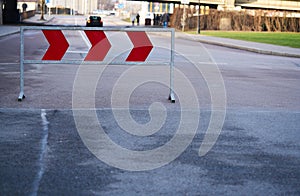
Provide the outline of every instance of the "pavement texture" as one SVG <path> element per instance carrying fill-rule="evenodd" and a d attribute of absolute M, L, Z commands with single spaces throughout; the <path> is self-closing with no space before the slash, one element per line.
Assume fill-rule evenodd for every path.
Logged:
<path fill-rule="evenodd" d="M 73 88 L 74 79 L 78 66 L 69 67 L 56 65 L 48 66 L 26 66 L 26 91 L 29 95 L 24 102 L 16 102 L 17 88 L 7 88 L 7 86 L 18 86 L 18 63 L 12 60 L 15 56 L 4 59 L 3 72 L 0 78 L 1 101 L 0 116 L 0 195 L 300 195 L 300 159 L 299 130 L 300 124 L 299 101 L 299 59 L 291 59 L 264 55 L 260 63 L 249 63 L 249 59 L 259 56 L 254 53 L 244 58 L 236 58 L 234 63 L 220 65 L 227 89 L 229 100 L 237 104 L 227 108 L 225 121 L 217 142 L 206 156 L 199 157 L 199 149 L 205 137 L 214 137 L 215 132 L 207 133 L 211 118 L 212 111 L 210 107 L 201 107 L 198 127 L 192 141 L 180 156 L 163 166 L 150 170 L 136 170 L 136 166 L 163 160 L 167 155 L 175 153 L 178 148 L 169 148 L 167 153 L 158 153 L 150 160 L 121 156 L 123 151 L 111 152 L 113 146 L 105 145 L 104 140 L 95 134 L 86 134 L 100 123 L 104 133 L 115 143 L 131 151 L 145 152 L 157 149 L 174 140 L 174 135 L 179 139 L 178 146 L 190 139 L 193 133 L 187 132 L 178 134 L 176 130 L 183 115 L 179 108 L 179 102 L 169 103 L 166 96 L 160 96 L 169 89 L 165 86 L 157 89 L 157 83 L 145 84 L 144 88 L 136 88 L 133 94 L 129 109 L 132 119 L 142 125 L 151 122 L 160 122 L 163 116 L 153 115 L 153 119 L 148 109 L 150 103 L 158 101 L 166 106 L 166 119 L 158 132 L 144 136 L 132 134 L 131 129 L 123 128 L 119 123 L 129 122 L 127 118 L 122 119 L 114 118 L 115 114 L 125 114 L 127 108 L 114 108 L 108 106 L 114 85 L 127 68 L 111 67 L 104 72 L 95 93 L 97 101 L 96 110 L 85 109 L 80 107 L 71 110 L 66 104 L 72 105 L 72 93 L 69 89 Z M 196 93 L 200 95 L 203 106 L 211 98 L 206 96 L 207 87 L 194 68 L 189 68 L 184 57 L 175 56 L 177 68 L 182 70 L 197 88 Z M 210 37 L 180 33 L 175 36 L 185 38 L 176 40 L 181 44 L 177 52 L 192 51 L 193 45 L 202 38 L 207 42 Z M 112 165 L 93 154 L 93 148 L 104 150 L 105 158 L 112 158 L 135 171 L 129 171 Z M 209 61 L 204 49 L 195 51 L 189 58 L 195 61 L 199 58 Z M 212 38 L 211 44 L 226 44 L 230 47 L 230 41 L 237 42 L 243 47 L 244 42 L 226 39 Z M 18 47 L 19 43 L 16 34 L 2 39 L 15 38 L 15 41 L 6 41 L 3 48 Z M 37 16 L 28 21 L 29 23 L 46 24 L 51 18 L 41 22 Z M 283 47 L 284 55 L 294 55 L 299 49 L 293 49 L 288 53 L 289 47 Z M 279 47 L 265 44 L 266 50 L 274 53 Z M 122 100 L 127 91 L 118 91 L 116 97 Z M 37 33 L 31 37 L 31 45 L 39 41 Z M 186 119 L 186 126 L 194 125 L 189 115 Z M 29 47 L 27 51 L 35 57 L 39 55 L 40 50 L 31 52 Z M 0 29 L 14 27 L 17 34 L 19 26 L 1 26 Z M 84 76 L 89 77 L 84 84 L 89 84 L 93 79 L 85 72 Z M 266 56 L 273 60 L 264 64 Z M 145 75 L 137 74 L 141 79 L 148 75 L 149 70 Z M 1 52 L 4 58 L 10 50 Z M 183 80 L 179 80 L 177 87 L 183 84 Z M 260 44 L 248 43 L 254 45 L 257 49 Z M 78 40 L 78 36 L 74 36 L 70 39 Z M 83 49 L 75 44 L 71 47 Z M 160 42 L 163 37 L 152 41 Z M 192 110 L 185 110 L 192 116 Z M 97 120 L 93 121 L 91 111 Z M 225 48 L 226 56 L 230 49 Z M 214 53 L 222 57 L 223 53 Z M 13 99 L 6 95 L 13 94 Z M 82 133 L 82 128 L 89 131 Z M 215 76 L 211 70 L 210 77 Z M 196 40 L 189 42 L 183 39 Z M 267 95 L 274 99 L 266 99 Z M 157 50 L 163 54 L 164 50 Z M 120 82 L 124 86 L 129 84 Z M 233 55 L 238 56 L 234 50 Z M 278 64 L 272 63 L 278 60 Z M 245 93 L 249 90 L 253 93 Z"/>
<path fill-rule="evenodd" d="M 184 39 L 192 40 L 208 44 L 216 45 L 231 48 L 243 50 L 257 53 L 262 54 L 274 55 L 279 56 L 293 57 L 300 58 L 300 49 L 269 44 L 258 43 L 231 39 L 200 35 L 193 35 L 177 31 L 176 33 L 176 37 Z M 46 24 L 55 18 L 55 15 L 50 16 L 46 15 L 44 20 L 40 20 L 41 16 L 40 15 L 36 15 L 30 18 L 23 21 L 23 25 L 42 25 Z M 9 25 L 0 25 L 0 37 L 19 32 L 19 26 Z"/>
<path fill-rule="evenodd" d="M 273 112 L 261 112 L 257 115 L 252 112 L 230 110 L 227 114 L 227 119 L 217 143 L 208 155 L 200 158 L 197 153 L 209 120 L 210 113 L 206 110 L 201 113 L 202 123 L 193 141 L 182 155 L 166 166 L 148 171 L 132 172 L 111 167 L 99 160 L 89 152 L 76 131 L 72 111 L 66 110 L 61 111 L 55 110 L 28 110 L 0 109 L 0 128 L 5 138 L 0 138 L 1 157 L 0 168 L 6 168 L 1 171 L 0 180 L 0 195 L 44 195 L 300 195 L 299 178 L 300 173 L 299 166 L 300 162 L 298 141 L 299 113 Z M 173 121 L 168 121 L 154 137 L 150 136 L 142 139 L 122 131 L 116 123 L 111 124 L 112 110 L 96 110 L 101 119 L 102 125 L 111 137 L 115 131 L 122 135 L 118 137 L 112 137 L 113 140 L 131 149 L 140 150 L 148 150 L 152 147 L 156 147 L 169 140 L 173 134 L 167 130 L 178 124 Z M 144 119 L 149 119 L 148 112 L 143 110 L 132 110 L 132 115 Z M 41 129 L 41 113 L 47 113 L 46 118 L 50 123 L 45 128 Z M 179 117 L 177 112 L 173 111 L 171 115 Z M 270 127 L 275 127 L 272 131 L 266 132 Z M 25 124 L 30 126 L 19 127 L 20 124 Z"/>

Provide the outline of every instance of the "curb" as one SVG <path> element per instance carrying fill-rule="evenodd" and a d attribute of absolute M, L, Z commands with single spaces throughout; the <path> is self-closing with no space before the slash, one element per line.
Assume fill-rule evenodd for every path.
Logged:
<path fill-rule="evenodd" d="M 24 25 L 29 25 L 40 26 L 48 24 L 47 23 L 52 21 L 55 17 L 51 17 L 49 20 L 46 20 L 42 22 L 27 21 L 20 22 L 22 23 L 19 24 Z"/>

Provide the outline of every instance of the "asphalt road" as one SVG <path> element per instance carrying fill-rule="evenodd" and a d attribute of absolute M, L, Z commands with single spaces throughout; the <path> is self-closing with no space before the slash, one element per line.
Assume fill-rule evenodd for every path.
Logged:
<path fill-rule="evenodd" d="M 168 99 L 168 90 L 169 72 L 168 67 L 160 65 L 150 66 L 109 65 L 105 66 L 85 65 L 25 65 L 25 100 L 17 103 L 19 77 L 18 79 L 19 39 L 18 35 L 12 35 L 0 39 L 0 104 L 0 195 L 9 195 L 162 195 L 299 195 L 300 191 L 300 120 L 300 69 L 300 59 L 263 55 L 176 39 L 175 71 L 175 81 L 176 103 L 170 103 Z M 26 32 L 26 58 L 40 59 L 48 45 L 40 31 Z M 149 57 L 150 60 L 166 61 L 169 53 L 169 36 L 156 34 L 149 34 L 151 41 L 156 46 Z M 66 32 L 72 45 L 66 58 L 83 58 L 88 48 L 80 33 Z M 109 35 L 119 46 L 109 55 L 120 60 L 129 53 L 126 37 L 122 33 Z M 52 20 L 54 24 L 70 23 L 74 22 L 70 17 Z M 203 156 L 199 156 L 199 147 L 208 146 L 213 147 Z M 112 25 L 119 22 L 113 18 L 106 18 Z M 123 148 L 118 148 L 110 143 L 107 136 L 116 144 Z"/>

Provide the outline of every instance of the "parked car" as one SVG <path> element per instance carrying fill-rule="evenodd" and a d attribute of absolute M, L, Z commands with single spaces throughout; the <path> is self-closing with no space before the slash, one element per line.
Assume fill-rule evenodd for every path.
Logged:
<path fill-rule="evenodd" d="M 90 16 L 88 20 L 86 22 L 86 26 L 89 27 L 103 27 L 103 21 L 102 21 L 100 16 Z"/>

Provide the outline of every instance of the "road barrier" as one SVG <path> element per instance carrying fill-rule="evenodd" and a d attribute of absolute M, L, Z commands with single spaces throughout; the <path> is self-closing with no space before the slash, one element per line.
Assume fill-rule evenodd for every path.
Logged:
<path fill-rule="evenodd" d="M 170 68 L 170 90 L 169 99 L 171 102 L 175 102 L 175 98 L 173 90 L 173 70 L 174 66 L 175 30 L 171 28 L 113 28 L 103 27 L 99 28 L 93 27 L 72 27 L 38 26 L 21 26 L 20 31 L 20 93 L 17 101 L 21 101 L 25 98 L 24 89 L 24 64 L 81 64 L 84 62 L 88 62 L 88 64 L 105 64 L 104 59 L 112 46 L 105 33 L 106 31 L 125 32 L 128 36 L 133 45 L 132 49 L 124 62 L 118 62 L 110 63 L 108 64 L 121 65 L 154 65 L 159 63 L 162 64 L 169 64 Z M 41 60 L 26 60 L 24 53 L 24 30 L 41 30 L 50 45 Z M 146 61 L 153 48 L 153 46 L 146 32 L 167 32 L 171 33 L 171 39 L 170 58 L 168 62 L 150 62 Z M 83 31 L 87 37 L 91 45 L 91 47 L 83 60 L 71 60 L 63 59 L 64 55 L 68 52 L 69 44 L 63 32 L 64 31 Z"/>

